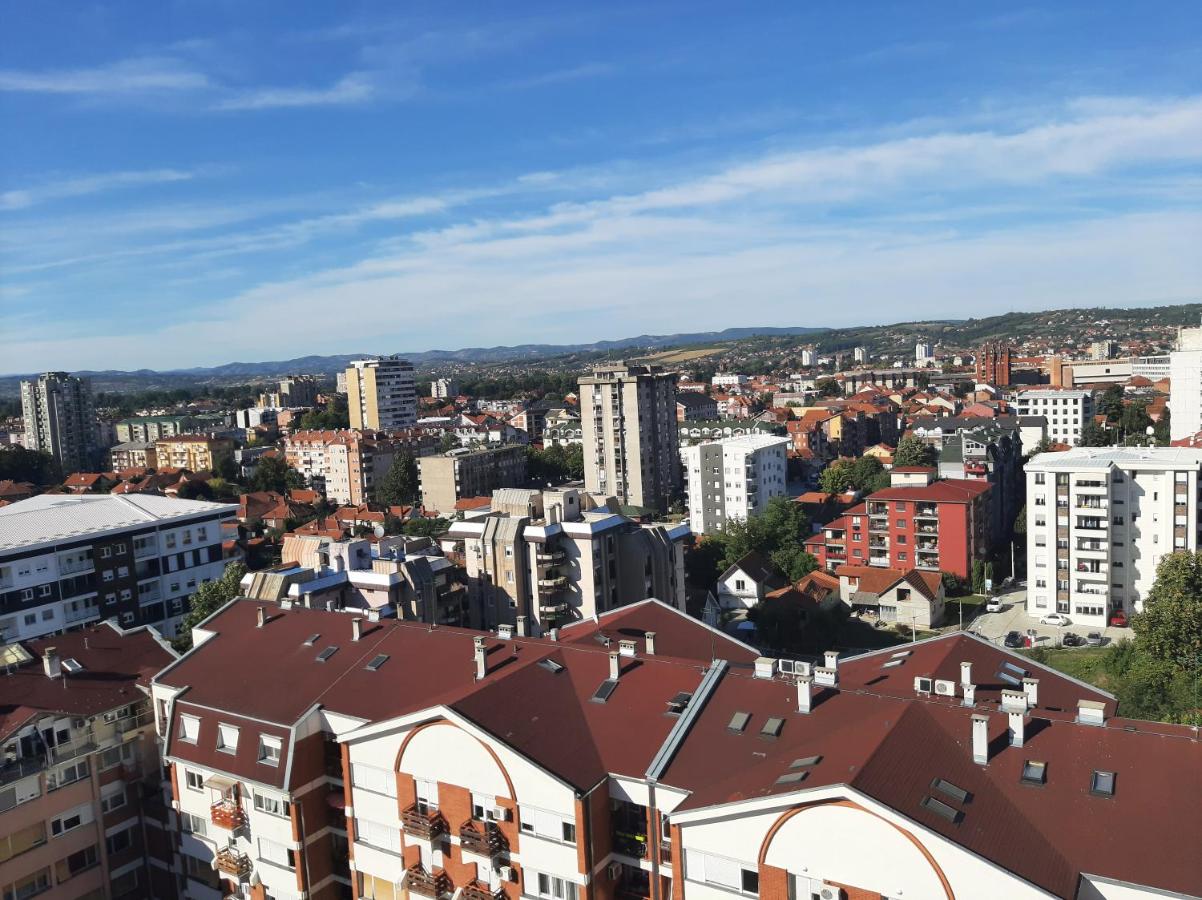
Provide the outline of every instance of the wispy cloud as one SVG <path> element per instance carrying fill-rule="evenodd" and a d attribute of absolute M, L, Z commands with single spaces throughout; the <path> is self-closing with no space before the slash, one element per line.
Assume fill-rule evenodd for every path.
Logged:
<path fill-rule="evenodd" d="M 587 63 L 571 67 L 546 72 L 527 77 L 515 79 L 499 83 L 496 87 L 501 90 L 518 90 L 533 89 L 612 75 L 617 71 L 615 66 L 605 63 Z"/>
<path fill-rule="evenodd" d="M 190 180 L 197 176 L 195 172 L 173 169 L 157 169 L 159 170 L 114 172 L 83 176 L 62 180 L 43 183 L 0 193 L 0 211 L 10 211 L 24 209 L 37 204 L 65 198 L 77 197 L 125 188 Z"/>
<path fill-rule="evenodd" d="M 89 68 L 46 70 L 0 70 L 0 92 L 79 95 L 124 95 L 163 92 L 194 91 L 210 87 L 209 77 L 173 58 L 157 58 L 150 57 L 120 61 L 109 65 Z"/>
<path fill-rule="evenodd" d="M 347 75 L 327 88 L 258 88 L 237 92 L 213 105 L 215 109 L 229 111 L 264 110 L 269 109 L 360 105 L 371 99 L 378 92 L 373 79 L 365 73 L 358 72 Z"/>

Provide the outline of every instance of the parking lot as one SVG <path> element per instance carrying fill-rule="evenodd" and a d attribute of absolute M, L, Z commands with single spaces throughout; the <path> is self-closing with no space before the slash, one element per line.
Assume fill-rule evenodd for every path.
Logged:
<path fill-rule="evenodd" d="M 1026 589 L 1019 588 L 1000 595 L 1004 607 L 997 613 L 980 612 L 967 629 L 991 641 L 1001 643 L 1008 631 L 1017 631 L 1024 635 L 1030 628 L 1036 632 L 1036 646 L 1058 646 L 1066 633 L 1074 633 L 1083 637 L 1098 630 L 1103 634 L 1103 646 L 1132 637 L 1131 628 L 1113 627 L 1102 628 L 1075 624 L 1060 626 L 1041 625 L 1037 618 L 1029 617 L 1026 612 Z"/>

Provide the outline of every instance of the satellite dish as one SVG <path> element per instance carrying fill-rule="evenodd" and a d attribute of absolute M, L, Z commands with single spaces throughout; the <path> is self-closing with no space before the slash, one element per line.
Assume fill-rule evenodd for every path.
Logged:
<path fill-rule="evenodd" d="M 385 536 L 385 528 L 381 525 L 376 525 L 373 529 L 373 533 L 377 538 L 381 538 Z"/>

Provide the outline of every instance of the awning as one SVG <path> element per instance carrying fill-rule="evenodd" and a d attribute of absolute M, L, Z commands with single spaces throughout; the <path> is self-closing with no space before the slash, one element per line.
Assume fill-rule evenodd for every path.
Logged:
<path fill-rule="evenodd" d="M 223 776 L 217 775 L 211 775 L 204 781 L 204 785 L 215 790 L 224 791 L 232 789 L 236 786 L 236 782 Z"/>

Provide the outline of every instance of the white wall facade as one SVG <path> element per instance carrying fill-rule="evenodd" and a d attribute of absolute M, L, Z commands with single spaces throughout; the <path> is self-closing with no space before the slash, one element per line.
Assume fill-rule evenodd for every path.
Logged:
<path fill-rule="evenodd" d="M 1019 392 L 1014 396 L 1017 414 L 1021 416 L 1044 416 L 1047 421 L 1047 435 L 1053 442 L 1066 443 L 1075 446 L 1079 444 L 1083 427 L 1090 421 L 1094 412 L 1091 392 L 1068 390 L 1032 390 Z"/>

